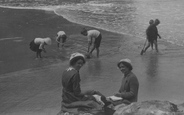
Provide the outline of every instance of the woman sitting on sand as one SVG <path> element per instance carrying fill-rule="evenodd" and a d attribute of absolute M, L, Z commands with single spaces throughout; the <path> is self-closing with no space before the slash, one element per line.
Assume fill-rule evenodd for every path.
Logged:
<path fill-rule="evenodd" d="M 51 40 L 48 36 L 47 38 L 35 38 L 35 39 L 31 41 L 30 45 L 30 49 L 35 52 L 36 52 L 36 58 L 39 58 L 37 57 L 42 58 L 41 53 L 43 50 L 46 54 L 46 51 L 44 47 L 46 45 L 51 45 Z"/>
<path fill-rule="evenodd" d="M 138 96 L 139 83 L 137 78 L 133 72 L 132 71 L 133 68 L 131 64 L 131 60 L 127 59 L 121 59 L 118 63 L 117 65 L 120 70 L 124 75 L 123 80 L 122 78 L 121 86 L 118 93 L 115 94 L 116 97 L 120 97 L 123 99 L 116 101 L 113 102 L 114 105 L 118 105 L 123 103 L 125 104 L 129 104 L 133 102 L 137 102 Z"/>
<path fill-rule="evenodd" d="M 85 58 L 83 54 L 79 53 L 73 53 L 70 58 L 69 61 L 69 68 L 68 68 L 63 72 L 62 77 L 62 109 L 58 115 L 59 115 L 64 112 L 68 112 L 72 111 L 70 110 L 71 108 L 87 110 L 102 110 L 103 106 L 107 103 L 106 100 L 105 96 L 104 96 L 99 92 L 98 91 L 90 90 L 83 92 L 81 91 L 80 82 L 81 81 L 79 71 L 81 67 L 85 64 Z M 102 101 L 97 101 L 97 100 L 95 97 L 100 98 L 98 99 Z M 74 113 L 77 114 L 79 113 Z M 78 110 L 77 112 L 79 112 Z"/>

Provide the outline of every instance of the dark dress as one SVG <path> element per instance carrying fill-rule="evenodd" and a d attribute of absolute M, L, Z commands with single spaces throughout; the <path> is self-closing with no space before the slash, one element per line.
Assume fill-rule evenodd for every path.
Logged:
<path fill-rule="evenodd" d="M 147 38 L 149 42 L 153 43 L 154 40 L 158 41 L 157 40 L 158 34 L 158 30 L 156 26 L 157 25 L 152 24 L 154 25 L 150 25 L 147 29 L 146 32 Z"/>
<path fill-rule="evenodd" d="M 65 43 L 67 38 L 67 36 L 65 35 L 61 35 L 63 36 L 58 36 L 57 40 L 60 42 L 61 41 L 63 43 Z"/>
<path fill-rule="evenodd" d="M 66 108 L 79 108 L 83 107 L 84 108 L 95 109 L 99 110 L 102 109 L 102 106 L 96 102 L 96 101 L 91 98 L 95 93 L 93 90 L 89 91 L 84 95 L 82 92 L 81 94 L 80 81 L 81 81 L 79 72 L 76 70 L 70 67 L 68 69 L 63 72 L 62 77 L 62 106 Z M 87 95 L 88 95 L 88 97 L 84 96 Z"/>
<path fill-rule="evenodd" d="M 81 81 L 80 78 L 79 72 L 74 69 L 70 68 L 69 68 L 63 72 L 62 79 L 62 84 L 63 88 L 62 93 L 62 98 L 64 103 L 71 103 L 77 101 L 81 101 L 88 100 L 83 96 L 85 95 L 81 94 L 80 81 Z"/>
<path fill-rule="evenodd" d="M 36 39 L 33 39 L 30 43 L 29 45 L 31 50 L 35 52 L 42 52 L 41 48 L 40 50 L 39 48 L 40 44 L 35 44 L 34 40 Z"/>
<path fill-rule="evenodd" d="M 94 100 L 90 98 L 89 97 L 95 94 L 97 94 L 101 96 L 104 96 L 98 92 L 91 90 L 87 91 L 85 94 L 81 93 L 80 82 L 81 81 L 79 71 L 78 71 L 71 67 L 68 68 L 68 69 L 63 72 L 62 77 L 62 97 L 61 110 L 58 115 L 62 115 L 65 112 L 67 112 L 78 115 L 80 112 L 85 113 L 89 113 L 97 115 L 112 115 L 114 112 L 115 111 L 109 108 L 105 107 L 103 107 L 105 106 L 98 103 Z M 84 96 L 86 95 L 90 96 L 88 97 Z M 105 101 L 104 102 L 106 105 Z"/>

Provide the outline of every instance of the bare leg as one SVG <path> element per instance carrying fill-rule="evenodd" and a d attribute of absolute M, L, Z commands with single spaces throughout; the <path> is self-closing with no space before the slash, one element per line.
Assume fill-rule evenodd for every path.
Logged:
<path fill-rule="evenodd" d="M 149 41 L 145 49 L 144 50 L 145 53 L 146 51 L 150 46 L 150 43 Z"/>
<path fill-rule="evenodd" d="M 90 56 L 91 55 L 95 48 L 95 45 L 93 45 L 93 47 L 90 52 Z"/>
<path fill-rule="evenodd" d="M 152 49 L 153 51 L 153 42 L 150 43 Z"/>
<path fill-rule="evenodd" d="M 36 55 L 37 53 L 36 57 L 38 58 L 42 58 L 41 53 L 43 51 L 37 51 Z"/>
<path fill-rule="evenodd" d="M 158 47 L 157 40 L 154 40 L 155 48 L 158 53 Z"/>
<path fill-rule="evenodd" d="M 38 58 L 39 54 L 39 52 L 36 52 L 36 58 Z"/>
<path fill-rule="evenodd" d="M 96 48 L 97 53 L 97 57 L 99 57 L 99 48 Z"/>
<path fill-rule="evenodd" d="M 57 44 L 58 49 L 60 44 L 58 43 L 57 43 Z"/>
<path fill-rule="evenodd" d="M 64 48 L 64 43 L 62 43 L 62 48 Z"/>
<path fill-rule="evenodd" d="M 42 58 L 41 53 L 40 51 L 38 54 L 40 58 Z"/>

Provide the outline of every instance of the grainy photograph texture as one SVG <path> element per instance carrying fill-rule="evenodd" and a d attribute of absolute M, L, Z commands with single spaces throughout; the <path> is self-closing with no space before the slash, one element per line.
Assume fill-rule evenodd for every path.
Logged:
<path fill-rule="evenodd" d="M 182 13 L 184 10 L 184 0 L 83 0 L 0 0 L 0 115 L 125 115 L 184 115 L 184 71 L 184 42 L 183 38 L 184 34 L 184 16 Z"/>

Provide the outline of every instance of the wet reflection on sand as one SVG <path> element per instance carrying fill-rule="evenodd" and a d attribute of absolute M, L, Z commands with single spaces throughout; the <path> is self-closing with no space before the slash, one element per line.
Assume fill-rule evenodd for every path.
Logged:
<path fill-rule="evenodd" d="M 100 76 L 102 72 L 101 69 L 101 60 L 99 59 L 93 59 L 95 60 L 90 60 L 88 63 L 87 68 L 88 66 L 88 71 L 89 75 L 94 76 Z"/>

